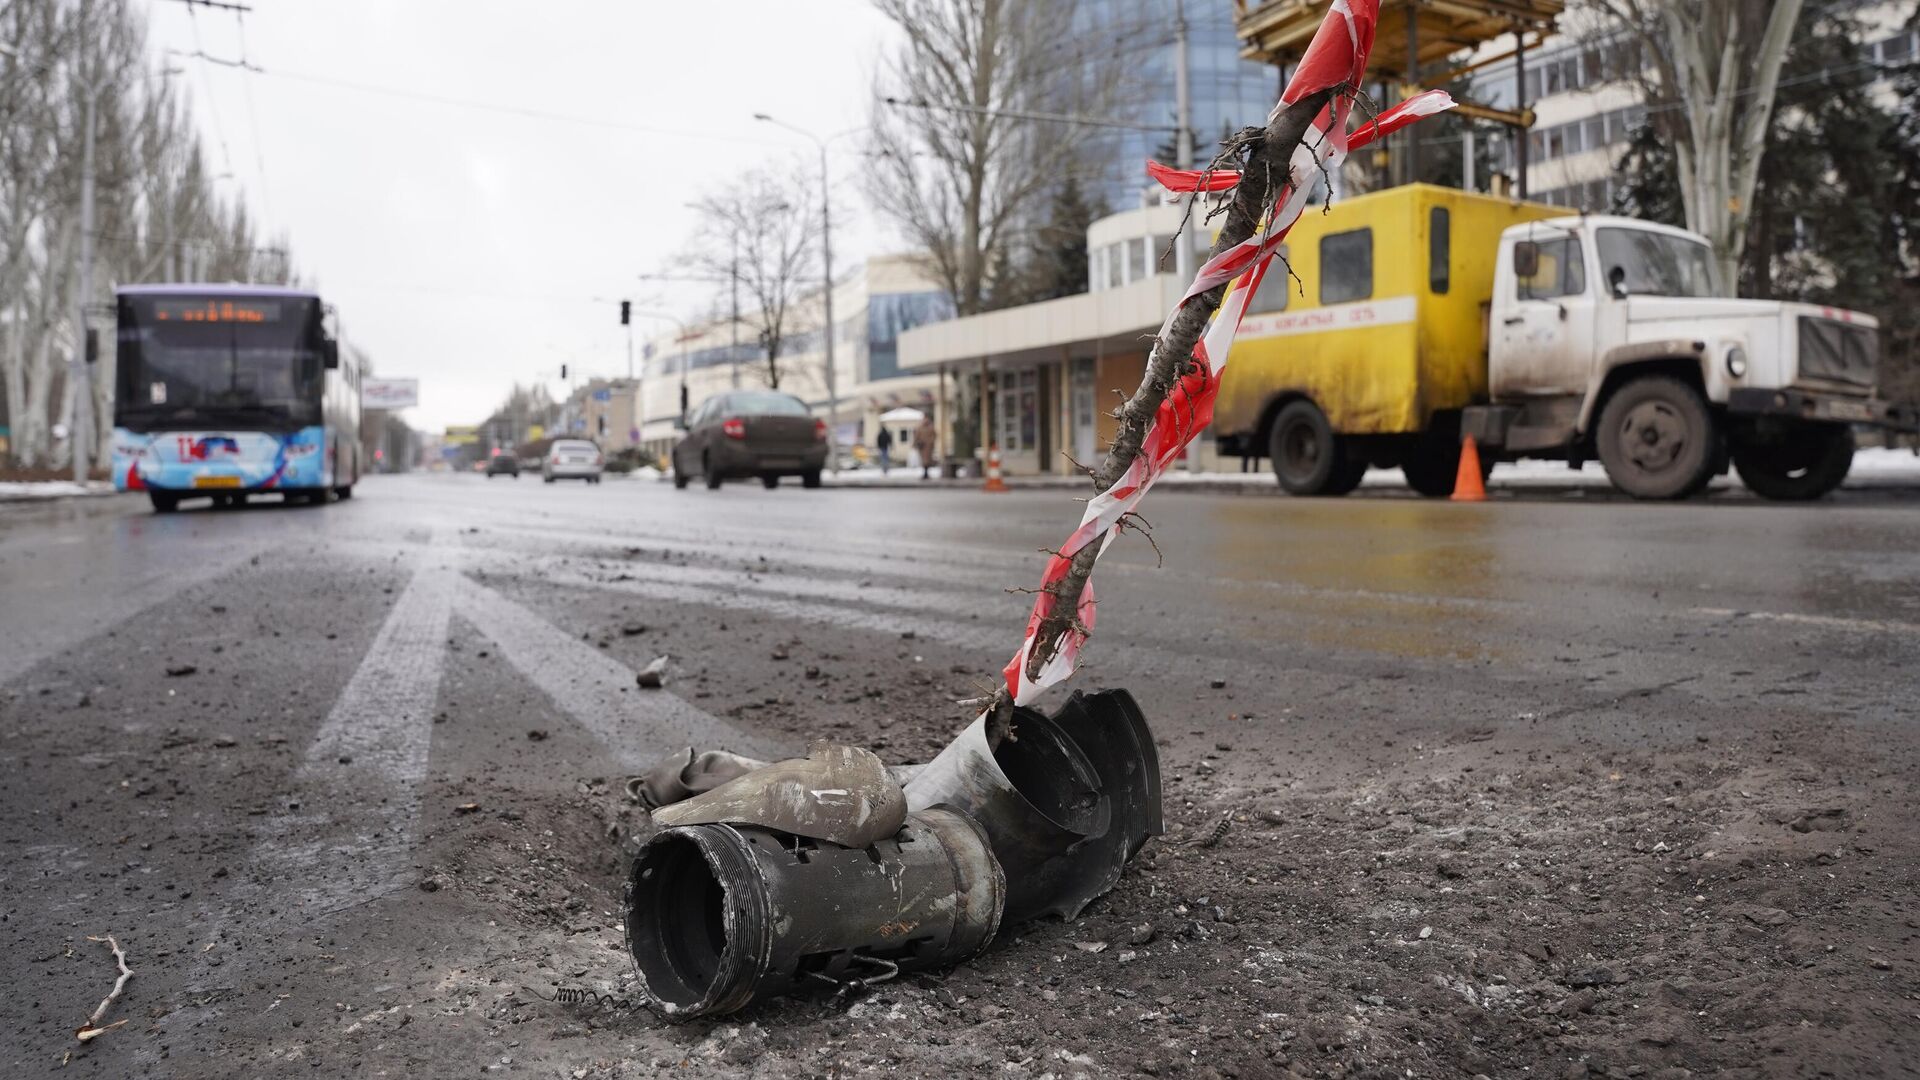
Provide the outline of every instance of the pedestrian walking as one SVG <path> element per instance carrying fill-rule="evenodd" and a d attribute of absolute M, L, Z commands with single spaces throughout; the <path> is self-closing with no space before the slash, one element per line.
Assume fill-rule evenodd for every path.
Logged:
<path fill-rule="evenodd" d="M 913 434 L 913 443 L 920 460 L 923 480 L 930 479 L 930 470 L 937 447 L 937 435 L 934 421 L 930 418 L 923 418 Z"/>
<path fill-rule="evenodd" d="M 879 462 L 883 475 L 887 474 L 891 464 L 891 450 L 893 443 L 893 437 L 889 429 L 882 424 L 876 441 Z"/>

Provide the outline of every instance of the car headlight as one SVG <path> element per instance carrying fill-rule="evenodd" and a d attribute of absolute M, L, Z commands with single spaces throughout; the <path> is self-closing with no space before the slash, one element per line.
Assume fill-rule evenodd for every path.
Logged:
<path fill-rule="evenodd" d="M 1748 370 L 1748 361 L 1744 350 L 1737 345 L 1728 350 L 1725 360 L 1726 369 L 1733 378 L 1742 378 Z"/>

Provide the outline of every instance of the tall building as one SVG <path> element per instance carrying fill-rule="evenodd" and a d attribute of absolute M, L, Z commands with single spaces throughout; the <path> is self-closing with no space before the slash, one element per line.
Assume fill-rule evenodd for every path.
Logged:
<path fill-rule="evenodd" d="M 1525 81 L 1519 80 L 1511 59 L 1477 70 L 1472 77 L 1472 100 L 1502 109 L 1513 109 L 1522 101 L 1536 112 L 1535 124 L 1530 131 L 1526 191 L 1529 199 L 1594 212 L 1609 210 L 1618 181 L 1614 170 L 1633 132 L 1648 116 L 1637 77 L 1645 63 L 1640 44 L 1628 33 L 1599 25 L 1581 25 L 1563 17 L 1561 32 L 1548 37 L 1525 57 Z M 1863 0 L 1851 8 L 1867 32 L 1858 43 L 1860 64 L 1883 67 L 1908 62 L 1920 55 L 1920 33 L 1907 26 L 1912 0 Z M 1516 166 L 1511 146 L 1502 139 L 1496 143 L 1494 167 L 1512 175 Z M 1510 40 L 1484 46 L 1479 55 L 1510 50 Z M 1883 80 L 1878 92 L 1893 94 Z"/>
<path fill-rule="evenodd" d="M 1094 141 L 1099 158 L 1093 189 L 1111 211 L 1137 206 L 1147 185 L 1143 165 L 1150 157 L 1172 162 L 1180 120 L 1178 74 L 1178 21 L 1185 19 L 1189 122 L 1195 165 L 1210 160 L 1223 136 L 1246 126 L 1263 123 L 1279 94 L 1279 74 L 1273 66 L 1241 59 L 1235 34 L 1233 0 L 1081 0 L 1076 12 L 1078 46 L 1085 64 L 1115 64 L 1124 75 L 1125 95 L 1108 106 L 1116 118 L 1158 130 L 1102 129 Z"/>

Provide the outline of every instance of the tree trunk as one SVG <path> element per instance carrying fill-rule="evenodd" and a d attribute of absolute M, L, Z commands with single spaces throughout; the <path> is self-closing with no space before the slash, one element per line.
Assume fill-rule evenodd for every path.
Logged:
<path fill-rule="evenodd" d="M 1109 452 L 1093 477 L 1096 490 L 1105 492 L 1122 477 L 1138 455 L 1149 426 L 1177 379 L 1189 370 L 1196 346 L 1223 300 L 1230 283 L 1223 283 L 1199 295 L 1180 309 L 1164 338 L 1155 341 L 1141 385 L 1120 409 L 1118 431 Z M 1274 181 L 1286 182 L 1294 149 L 1333 94 L 1325 90 L 1294 103 L 1276 116 L 1249 154 L 1224 224 L 1209 253 L 1210 259 L 1253 236 L 1261 220 L 1271 210 L 1277 190 Z M 1055 655 L 1063 635 L 1073 628 L 1082 595 L 1102 546 L 1096 542 L 1084 547 L 1072 557 L 1071 568 L 1059 584 L 1051 613 L 1039 624 L 1026 669 L 1029 678 L 1037 675 Z M 1010 700 L 1004 685 L 996 692 L 990 726 L 1003 732 Z"/>

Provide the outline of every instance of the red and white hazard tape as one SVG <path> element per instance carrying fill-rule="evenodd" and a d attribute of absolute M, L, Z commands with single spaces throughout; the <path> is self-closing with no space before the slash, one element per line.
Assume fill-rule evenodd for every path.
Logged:
<path fill-rule="evenodd" d="M 1076 625 L 1064 631 L 1048 662 L 1030 678 L 1026 670 L 1040 628 L 1059 600 L 1052 591 L 1068 574 L 1074 555 L 1098 539 L 1101 554 L 1117 535 L 1123 516 L 1134 510 L 1157 479 L 1211 421 L 1220 377 L 1250 297 L 1256 292 L 1272 258 L 1304 210 L 1317 177 L 1337 170 L 1350 151 L 1455 104 L 1444 91 L 1429 91 L 1392 107 L 1355 132 L 1348 132 L 1354 89 L 1362 83 L 1378 16 L 1378 0 L 1335 0 L 1268 121 L 1302 98 L 1331 89 L 1336 94 L 1290 158 L 1291 179 L 1273 203 L 1264 230 L 1206 261 L 1162 328 L 1163 340 L 1182 306 L 1224 282 L 1233 285 L 1195 350 L 1193 370 L 1180 378 L 1159 407 L 1134 461 L 1113 486 L 1089 501 L 1080 524 L 1047 565 L 1022 644 L 1003 672 L 1014 704 L 1026 705 L 1045 689 L 1069 677 L 1096 618 L 1094 590 L 1089 580 L 1079 598 Z M 1171 192 L 1225 192 L 1239 181 L 1234 172 L 1171 169 L 1149 161 L 1148 173 Z"/>

